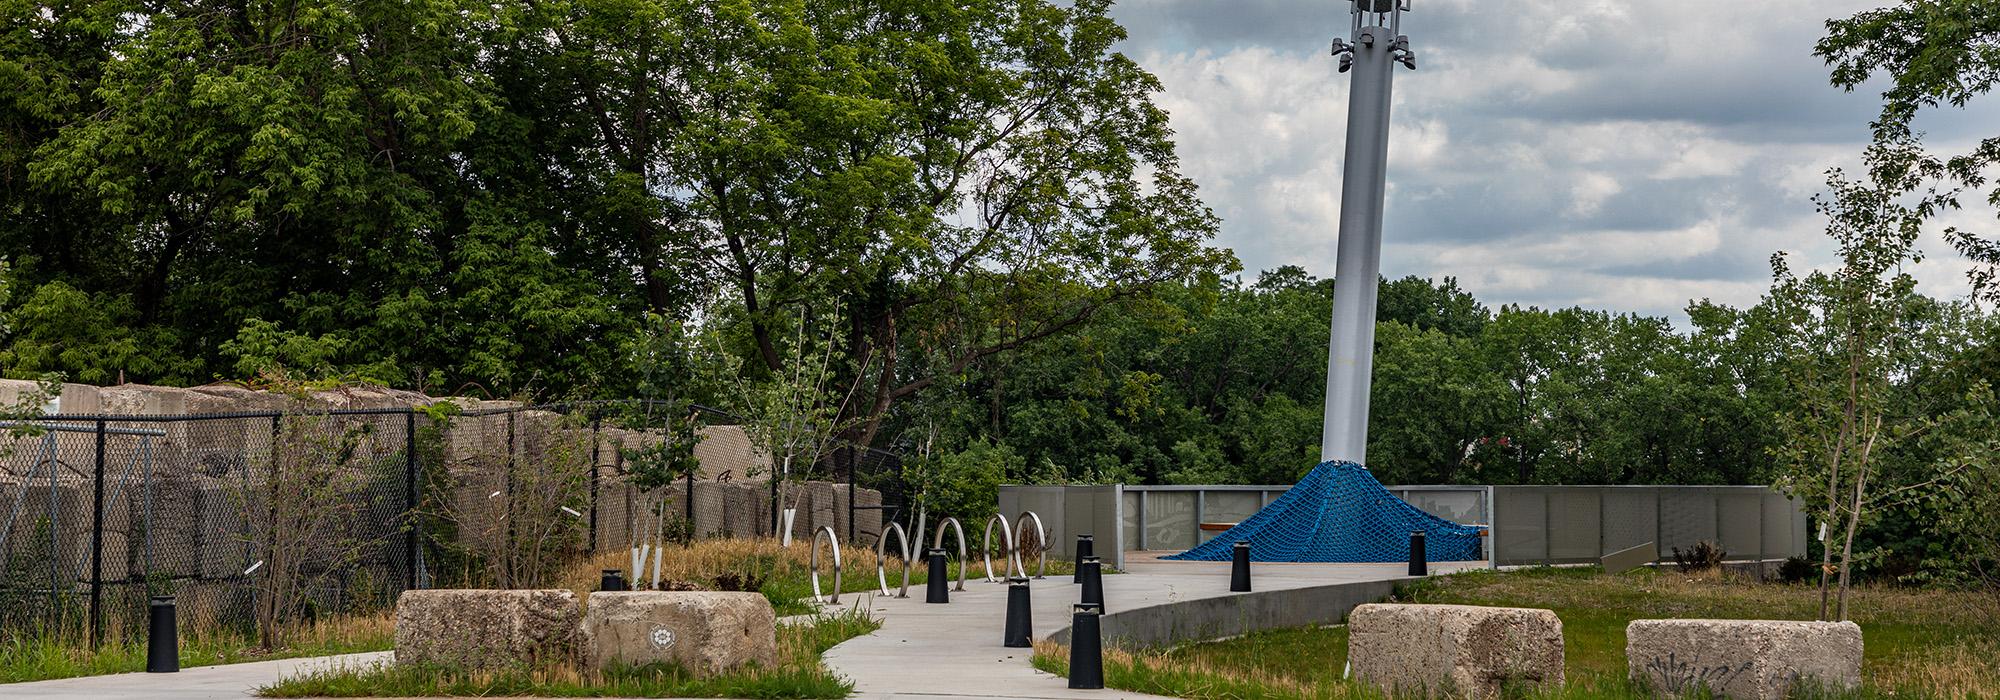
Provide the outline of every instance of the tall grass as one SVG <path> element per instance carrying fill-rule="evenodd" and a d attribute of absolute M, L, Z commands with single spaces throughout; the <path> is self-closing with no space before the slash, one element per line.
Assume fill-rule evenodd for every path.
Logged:
<path fill-rule="evenodd" d="M 262 697 L 423 697 L 448 696 L 821 698 L 843 698 L 851 692 L 852 684 L 823 666 L 819 655 L 841 641 L 877 630 L 880 624 L 858 608 L 816 617 L 804 623 L 778 627 L 778 664 L 772 668 L 750 668 L 703 678 L 676 666 L 662 665 L 611 668 L 601 672 L 581 670 L 570 664 L 492 671 L 463 671 L 422 665 L 385 665 L 317 670 L 258 689 Z"/>
<path fill-rule="evenodd" d="M 393 615 L 385 613 L 371 615 L 338 617 L 298 627 L 287 645 L 274 649 L 261 647 L 256 636 L 244 630 L 199 626 L 179 639 L 180 664 L 183 668 L 254 661 L 384 650 L 393 645 Z M 105 644 L 95 650 L 73 641 L 68 635 L 23 635 L 0 642 L 0 683 L 8 683 L 143 671 L 147 661 L 144 641 L 123 641 Z"/>

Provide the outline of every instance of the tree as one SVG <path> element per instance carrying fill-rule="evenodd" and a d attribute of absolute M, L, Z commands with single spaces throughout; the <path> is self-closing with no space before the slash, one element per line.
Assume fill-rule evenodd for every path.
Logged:
<path fill-rule="evenodd" d="M 1774 286 L 1766 303 L 1775 311 L 1789 403 L 1778 416 L 1780 462 L 1787 468 L 1779 486 L 1820 508 L 1822 559 L 1820 618 L 1845 620 L 1856 533 L 1878 498 L 1931 485 L 1935 480 L 1900 487 L 1886 495 L 1875 481 L 1887 456 L 1902 448 L 1928 417 L 1898 404 L 1898 379 L 1909 377 L 1919 359 L 1908 321 L 1916 311 L 1915 281 L 1903 268 L 1922 259 L 1916 245 L 1926 216 L 1906 203 L 1910 192 L 1920 187 L 1921 174 L 1909 165 L 1914 154 L 1908 142 L 1868 149 L 1869 180 L 1851 181 L 1838 168 L 1828 171 L 1829 195 L 1815 199 L 1840 256 L 1838 269 L 1796 275 L 1783 254 L 1773 255 Z M 1838 573 L 1837 610 L 1829 611 L 1830 577 Z"/>
<path fill-rule="evenodd" d="M 1929 179 L 1948 179 L 1968 190 L 1986 189 L 1988 204 L 2000 204 L 2000 186 L 1991 183 L 1986 170 L 2000 159 L 2000 136 L 1983 139 L 1971 151 L 1942 158 L 1919 151 L 1913 124 L 1920 113 L 1946 105 L 1961 107 L 2000 84 L 2000 53 L 1992 49 L 2000 37 L 2000 12 L 1990 0 L 1903 0 L 1899 4 L 1827 21 L 1827 31 L 1814 50 L 1831 68 L 1831 82 L 1850 92 L 1880 73 L 1888 75 L 1891 86 L 1882 93 L 1882 111 L 1872 125 L 1876 144 L 1905 144 L 1910 152 L 1906 167 Z M 2000 241 L 1951 228 L 1945 235 L 1961 253 L 1981 264 L 1969 272 L 1977 295 L 2000 303 Z M 1956 208 L 1960 203 L 1955 189 L 1923 205 Z"/>
<path fill-rule="evenodd" d="M 781 353 L 781 367 L 765 381 L 753 382 L 736 373 L 733 396 L 746 419 L 744 428 L 755 448 L 772 460 L 772 483 L 809 480 L 822 459 L 830 455 L 847 420 L 843 418 L 850 394 L 836 393 L 836 376 L 849 362 L 832 340 L 813 332 L 814 325 L 802 314 L 792 322 L 790 331 L 773 347 Z M 710 337 L 719 354 L 724 354 L 718 338 Z M 781 537 L 789 543 L 792 534 L 787 529 Z"/>

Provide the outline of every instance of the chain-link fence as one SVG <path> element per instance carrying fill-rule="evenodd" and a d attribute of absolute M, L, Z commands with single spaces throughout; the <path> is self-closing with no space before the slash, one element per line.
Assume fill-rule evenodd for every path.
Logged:
<path fill-rule="evenodd" d="M 565 565 L 594 550 L 699 537 L 772 535 L 789 508 L 797 537 L 831 526 L 849 542 L 871 541 L 904 501 L 900 460 L 892 453 L 842 444 L 810 468 L 777 482 L 736 418 L 701 406 L 671 412 L 662 404 L 628 401 L 534 406 L 502 402 L 390 408 L 163 415 L 60 415 L 0 424 L 0 607 L 0 641 L 26 633 L 104 640 L 132 638 L 142 631 L 148 596 L 175 595 L 183 628 L 257 630 L 325 615 L 386 609 L 407 587 L 548 586 Z"/>

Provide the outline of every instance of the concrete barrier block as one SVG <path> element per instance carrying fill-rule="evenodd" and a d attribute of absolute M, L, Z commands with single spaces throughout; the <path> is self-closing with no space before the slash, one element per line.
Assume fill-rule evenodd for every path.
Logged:
<path fill-rule="evenodd" d="M 1749 620 L 1679 619 L 1675 620 L 1635 620 L 1627 626 L 1628 671 L 1631 677 L 1657 694 L 1671 696 L 1707 691 L 1717 697 L 1764 700 L 1785 698 L 1797 684 L 1805 683 L 1834 689 L 1853 689 L 1859 685 L 1864 641 L 1859 627 L 1851 622 L 1818 622 Z"/>
<path fill-rule="evenodd" d="M 614 664 L 639 665 L 659 663 L 676 664 L 702 677 L 749 666 L 776 667 L 775 613 L 763 594 L 742 592 L 600 592 L 591 594 L 582 627 L 582 658 L 586 668 L 601 669 Z"/>
<path fill-rule="evenodd" d="M 433 664 L 455 668 L 484 669 L 531 666 L 572 660 L 576 649 L 581 612 L 578 599 L 572 590 L 415 590 L 403 592 L 397 602 L 394 639 L 397 664 Z"/>
<path fill-rule="evenodd" d="M 1357 607 L 1349 617 L 1349 657 L 1354 677 L 1392 694 L 1447 695 L 1480 698 L 1498 698 L 1503 684 L 1537 685 L 1555 689 L 1564 682 L 1562 622 L 1550 610 L 1451 605 L 1368 604 Z"/>

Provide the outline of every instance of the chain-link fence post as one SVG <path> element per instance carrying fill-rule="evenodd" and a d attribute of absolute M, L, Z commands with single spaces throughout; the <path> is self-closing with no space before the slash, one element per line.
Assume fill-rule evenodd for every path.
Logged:
<path fill-rule="evenodd" d="M 600 435 L 602 418 L 593 411 L 591 426 L 591 436 L 592 444 L 590 465 L 588 474 L 590 501 L 589 524 L 589 538 L 586 551 L 593 554 L 597 551 L 599 527 L 599 470 L 602 440 Z"/>
<path fill-rule="evenodd" d="M 102 625 L 101 596 L 102 592 L 102 558 L 104 519 L 104 486 L 106 470 L 106 421 L 98 418 L 95 422 L 95 444 L 91 560 L 91 575 L 89 608 L 90 624 L 90 641 L 92 649 L 97 649 L 101 641 Z"/>
<path fill-rule="evenodd" d="M 418 555 L 421 523 L 418 513 L 418 466 L 415 409 L 411 408 L 404 411 L 406 436 L 405 455 L 405 485 L 404 502 L 406 566 L 406 590 L 422 588 Z"/>
<path fill-rule="evenodd" d="M 843 445 L 842 451 L 847 468 L 847 479 L 848 493 L 847 504 L 848 542 L 857 544 L 856 533 L 856 462 L 853 443 Z"/>

